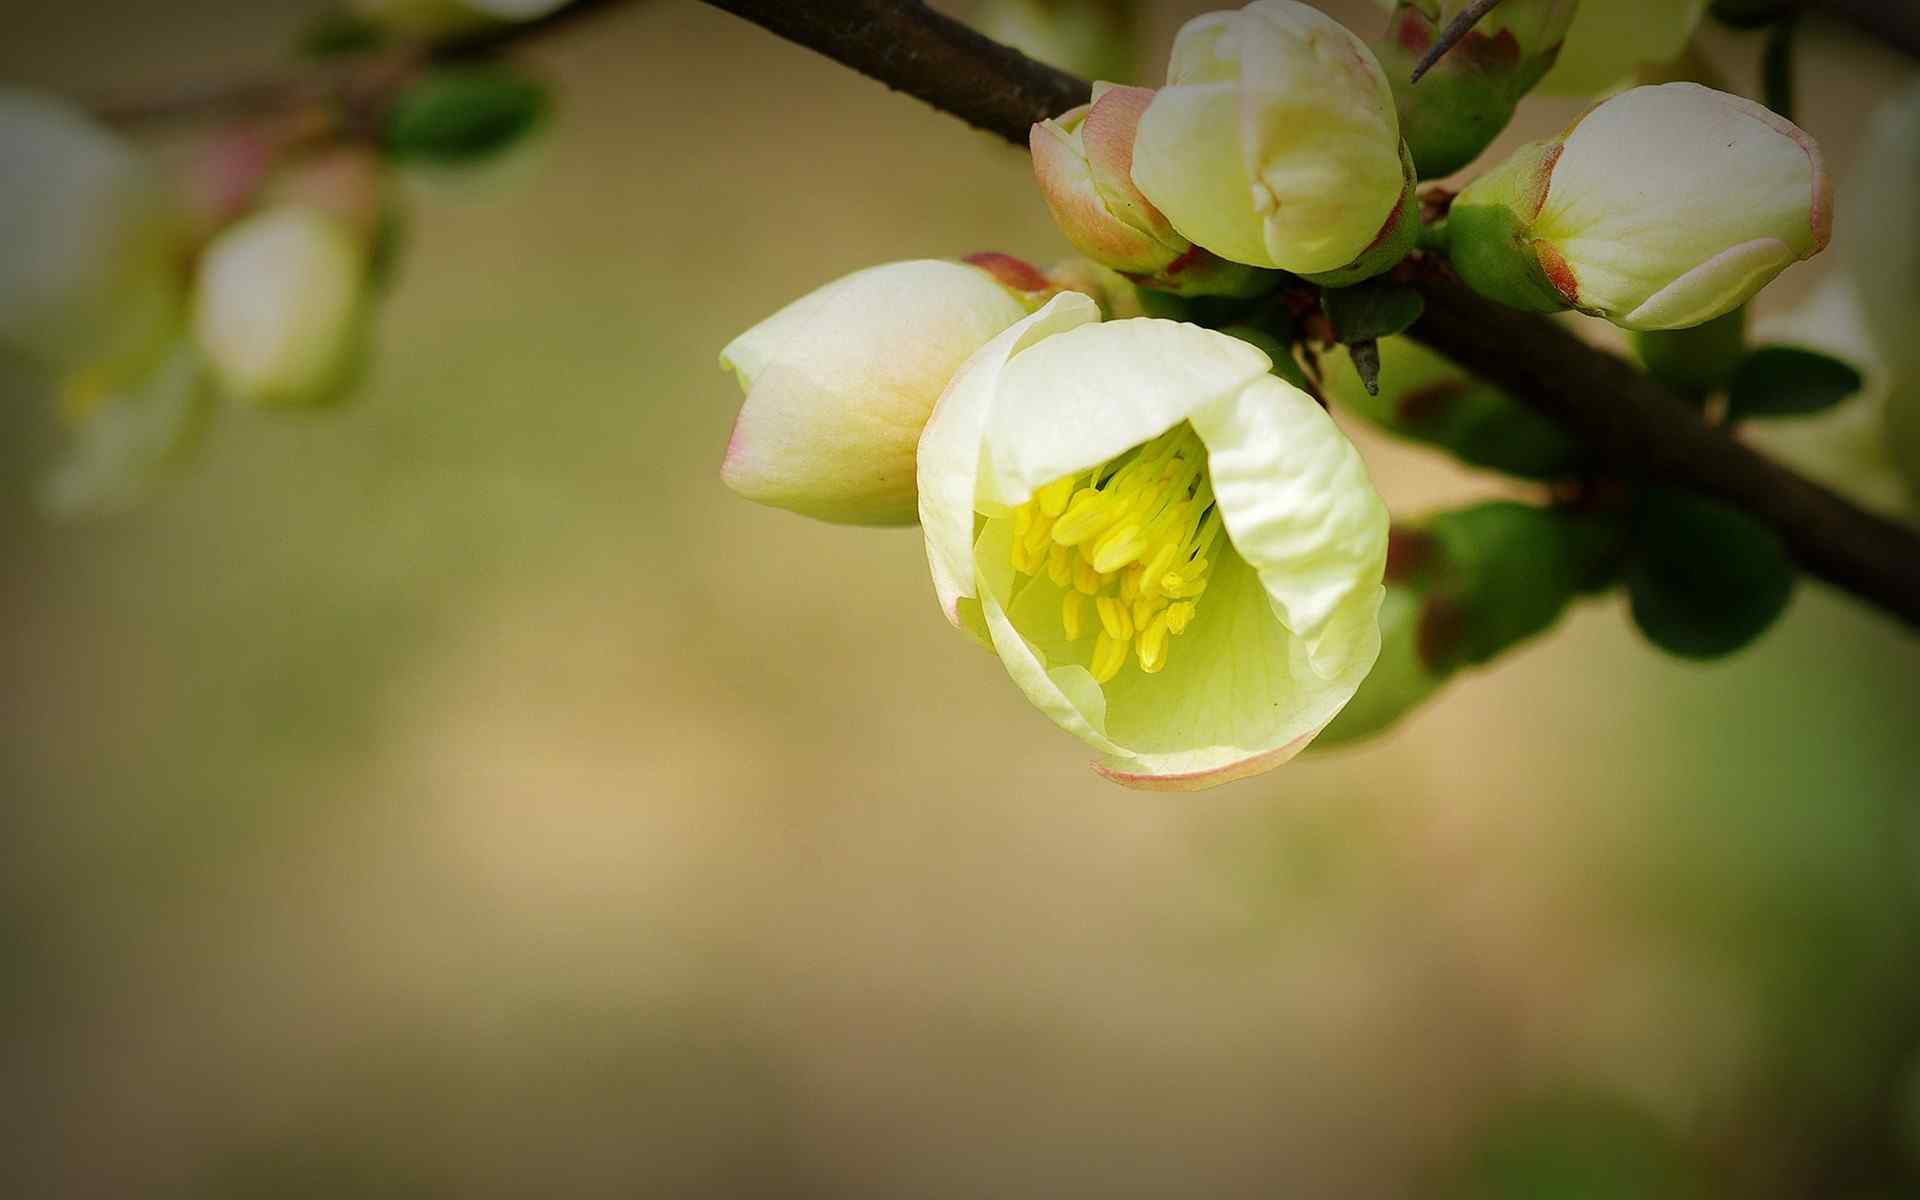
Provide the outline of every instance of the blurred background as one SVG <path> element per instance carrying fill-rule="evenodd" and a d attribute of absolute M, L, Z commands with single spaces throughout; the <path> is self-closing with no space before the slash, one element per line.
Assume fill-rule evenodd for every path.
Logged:
<path fill-rule="evenodd" d="M 1611 598 L 1440 698 L 1386 738 L 1202 796 L 1139 795 L 1109 786 L 934 604 L 917 532 L 835 529 L 737 500 L 716 478 L 739 392 L 715 363 L 723 343 L 791 298 L 864 264 L 997 248 L 1044 262 L 1064 254 L 1017 150 L 691 0 L 643 0 L 533 45 L 523 59 L 558 87 L 556 119 L 519 161 L 463 181 L 411 180 L 409 239 L 365 391 L 350 409 L 298 417 L 225 411 L 201 464 L 140 509 L 103 523 L 51 524 L 33 510 L 31 481 L 56 437 L 42 385 L 16 370 L 5 379 L 0 556 L 0 1190 L 10 1196 L 1920 1196 L 1920 641 L 1890 620 L 1810 581 L 1772 634 L 1731 662 L 1688 666 L 1649 649 Z M 78 0 L 9 11 L 0 78 L 83 97 L 220 79 L 276 63 L 321 5 L 251 0 Z M 1845 172 L 1870 109 L 1912 66 L 1820 25 L 1804 42 L 1802 121 Z M 1416 513 L 1500 492 L 1499 481 L 1356 430 L 1394 511 Z M 1140 78 L 1153 84 L 1171 32 L 1203 4 L 1149 4 Z M 1712 49 L 1731 79 L 1755 78 L 1758 43 L 1722 34 Z M 1542 100 L 1515 135 L 1557 129 L 1578 107 Z M 1816 261 L 1761 298 L 1786 307 L 1819 277 Z M 1322 6 L 1371 33 L 1377 9 L 1329 0 Z"/>

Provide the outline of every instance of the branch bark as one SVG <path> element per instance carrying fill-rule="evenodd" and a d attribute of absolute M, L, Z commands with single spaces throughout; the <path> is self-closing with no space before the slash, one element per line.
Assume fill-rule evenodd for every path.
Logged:
<path fill-rule="evenodd" d="M 1920 532 L 1864 511 L 1833 492 L 1778 465 L 1706 424 L 1692 408 L 1628 362 L 1585 343 L 1550 320 L 1495 304 L 1444 278 L 1421 283 L 1429 305 L 1411 335 L 1559 422 L 1593 448 L 1600 459 L 1623 476 L 1666 482 L 1719 498 L 1775 530 L 1802 568 L 1920 629 Z M 1088 82 L 1001 47 L 912 0 L 706 0 L 1024 148 L 1031 124 L 1086 101 Z"/>

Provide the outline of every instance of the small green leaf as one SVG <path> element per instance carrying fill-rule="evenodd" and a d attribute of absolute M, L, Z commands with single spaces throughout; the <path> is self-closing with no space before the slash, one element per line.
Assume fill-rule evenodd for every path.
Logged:
<path fill-rule="evenodd" d="M 1685 330 L 1634 332 L 1629 339 L 1649 374 L 1696 403 L 1727 388 L 1746 353 L 1746 306 L 1703 324 Z"/>
<path fill-rule="evenodd" d="M 1567 513 L 1499 500 L 1437 515 L 1424 527 L 1441 553 L 1433 567 L 1433 604 L 1429 639 L 1439 643 L 1428 647 L 1435 669 L 1484 664 L 1554 625 L 1592 573 L 1583 558 L 1589 540 Z"/>
<path fill-rule="evenodd" d="M 1390 337 L 1404 331 L 1417 321 L 1424 311 L 1424 300 L 1418 291 L 1409 285 L 1383 280 L 1372 280 L 1353 287 L 1324 290 L 1322 294 L 1322 307 L 1333 324 L 1337 340 L 1348 345 Z"/>
<path fill-rule="evenodd" d="M 1644 494 L 1636 514 L 1634 540 L 1626 575 L 1633 616 L 1641 631 L 1657 646 L 1682 658 L 1709 659 L 1727 656 L 1749 645 L 1770 627 L 1786 607 L 1794 582 L 1794 567 L 1782 543 L 1772 531 L 1726 505 L 1692 494 L 1657 487 Z"/>
<path fill-rule="evenodd" d="M 1823 411 L 1859 392 L 1865 383 L 1860 372 L 1846 363 L 1814 351 L 1791 346 L 1768 346 L 1757 350 L 1742 359 L 1730 385 L 1729 421 L 1755 417 L 1803 415 Z"/>
<path fill-rule="evenodd" d="M 395 103 L 386 120 L 386 143 L 396 157 L 448 164 L 469 163 L 497 155 L 525 137 L 538 126 L 548 110 L 549 97 L 546 87 L 502 67 L 478 67 L 437 71 L 410 87 Z"/>

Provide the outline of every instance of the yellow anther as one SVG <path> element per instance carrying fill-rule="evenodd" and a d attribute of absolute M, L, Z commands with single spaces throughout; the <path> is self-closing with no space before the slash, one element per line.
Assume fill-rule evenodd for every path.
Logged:
<path fill-rule="evenodd" d="M 1111 637 L 1123 643 L 1132 637 L 1134 629 L 1128 604 L 1115 598 L 1103 596 L 1095 600 L 1096 610 L 1104 632 Z"/>
<path fill-rule="evenodd" d="M 1119 595 L 1122 600 L 1132 602 L 1139 599 L 1142 594 L 1143 574 L 1140 567 L 1136 564 L 1125 569 L 1121 576 L 1119 588 Z"/>
<path fill-rule="evenodd" d="M 1104 684 L 1114 678 L 1125 664 L 1128 653 L 1128 641 L 1114 639 L 1103 630 L 1097 636 L 1090 666 L 1091 673 L 1099 683 Z"/>
<path fill-rule="evenodd" d="M 1185 631 L 1196 614 L 1196 605 L 1188 600 L 1172 604 L 1166 611 L 1167 627 L 1170 633 L 1177 636 Z"/>
<path fill-rule="evenodd" d="M 1012 565 L 1017 572 L 1030 575 L 1034 573 L 1039 565 L 1039 561 L 1032 551 L 1027 548 L 1023 541 L 1016 540 L 1010 549 L 1010 558 Z"/>
<path fill-rule="evenodd" d="M 1102 532 L 1111 522 L 1113 511 L 1101 493 L 1092 489 L 1081 489 L 1055 524 L 1052 534 L 1054 539 L 1064 545 L 1075 545 Z"/>
<path fill-rule="evenodd" d="M 1144 629 L 1153 618 L 1167 606 L 1167 599 L 1160 597 L 1141 597 L 1133 601 L 1131 611 L 1135 628 Z"/>
<path fill-rule="evenodd" d="M 1078 477 L 1068 477 L 1057 481 L 1041 489 L 1036 498 L 1040 511 L 1048 517 L 1057 518 L 1065 512 L 1075 492 Z"/>
<path fill-rule="evenodd" d="M 1084 634 L 1087 597 L 1078 591 L 1069 591 L 1064 594 L 1062 601 L 1062 623 L 1066 638 L 1070 641 L 1076 641 Z"/>
<path fill-rule="evenodd" d="M 1073 585 L 1079 591 L 1089 596 L 1098 594 L 1105 582 L 1103 578 L 1084 557 L 1077 557 L 1073 564 Z"/>
<path fill-rule="evenodd" d="M 1168 597 L 1179 600 L 1190 600 L 1198 597 L 1205 592 L 1208 582 L 1207 578 L 1188 579 L 1171 573 L 1163 581 L 1163 590 Z"/>
<path fill-rule="evenodd" d="M 1166 612 L 1154 616 L 1149 623 L 1142 628 L 1136 647 L 1137 658 L 1142 671 L 1148 674 L 1158 674 L 1166 665 L 1170 631 L 1170 624 Z"/>
<path fill-rule="evenodd" d="M 1053 543 L 1049 548 L 1047 555 L 1047 576 L 1055 584 L 1064 588 L 1070 588 L 1073 578 L 1073 566 L 1075 554 L 1072 548 Z"/>
<path fill-rule="evenodd" d="M 1139 523 L 1130 522 L 1113 529 L 1100 537 L 1092 547 L 1092 563 L 1095 569 L 1103 574 L 1114 572 L 1132 562 L 1147 548 Z"/>
<path fill-rule="evenodd" d="M 1013 511 L 1013 522 L 1014 534 L 1016 541 L 1024 541 L 1033 526 L 1037 511 L 1035 505 L 1030 502 L 1019 505 Z"/>
<path fill-rule="evenodd" d="M 1032 520 L 1031 527 L 1022 540 L 1024 545 L 1037 561 L 1045 558 L 1052 543 L 1051 530 L 1054 523 L 1054 519 L 1041 513 Z"/>

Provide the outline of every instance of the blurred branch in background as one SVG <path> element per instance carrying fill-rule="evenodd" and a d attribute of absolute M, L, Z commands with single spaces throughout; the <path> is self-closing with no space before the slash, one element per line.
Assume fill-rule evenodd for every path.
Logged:
<path fill-rule="evenodd" d="M 1411 333 L 1478 375 L 1505 387 L 1579 436 L 1612 468 L 1630 476 L 1678 484 L 1731 502 L 1778 533 L 1805 570 L 1920 628 L 1920 534 L 1869 512 L 1752 451 L 1712 427 L 1667 388 L 1613 355 L 1589 345 L 1544 318 L 1505 309 L 1436 274 L 1421 282 L 1428 313 Z M 1088 99 L 1089 83 L 995 44 L 911 0 L 707 0 L 725 9 L 1018 145 L 1026 146 L 1030 126 Z"/>
<path fill-rule="evenodd" d="M 126 130 L 266 115 L 324 102 L 342 103 L 351 114 L 376 110 L 426 67 L 485 59 L 503 51 L 582 24 L 599 15 L 631 5 L 636 0 L 574 0 L 552 12 L 527 21 L 492 25 L 431 42 L 372 47 L 369 52 L 321 57 L 301 69 L 210 85 L 184 86 L 175 91 L 102 98 L 90 107 L 101 120 Z"/>

